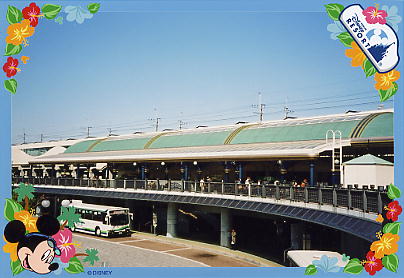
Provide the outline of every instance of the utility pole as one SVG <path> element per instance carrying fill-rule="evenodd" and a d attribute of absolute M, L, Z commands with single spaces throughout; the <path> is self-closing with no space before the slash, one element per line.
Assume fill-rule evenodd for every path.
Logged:
<path fill-rule="evenodd" d="M 90 136 L 90 129 L 94 127 L 88 126 L 87 129 L 87 138 L 91 137 Z"/>
<path fill-rule="evenodd" d="M 26 137 L 25 128 L 23 131 L 23 144 L 26 144 Z"/>
<path fill-rule="evenodd" d="M 260 91 L 258 94 L 258 105 L 252 105 L 253 108 L 257 108 L 258 111 L 255 113 L 259 115 L 259 120 L 261 123 L 264 119 L 264 109 L 266 105 L 262 103 L 262 95 Z"/>
<path fill-rule="evenodd" d="M 179 129 L 180 131 L 185 124 L 186 123 L 181 120 L 179 120 Z"/>
<path fill-rule="evenodd" d="M 44 137 L 42 133 L 40 135 L 40 140 L 41 144 L 43 141 L 43 137 Z"/>
<path fill-rule="evenodd" d="M 111 136 L 112 132 L 112 128 L 107 128 L 108 132 L 108 136 Z"/>

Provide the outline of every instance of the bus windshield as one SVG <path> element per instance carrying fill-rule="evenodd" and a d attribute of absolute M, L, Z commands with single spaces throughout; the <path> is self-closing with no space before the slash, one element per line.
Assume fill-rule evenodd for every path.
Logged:
<path fill-rule="evenodd" d="M 110 220 L 110 224 L 114 226 L 121 225 L 125 225 L 129 223 L 129 221 L 128 214 L 115 214 L 111 216 Z"/>

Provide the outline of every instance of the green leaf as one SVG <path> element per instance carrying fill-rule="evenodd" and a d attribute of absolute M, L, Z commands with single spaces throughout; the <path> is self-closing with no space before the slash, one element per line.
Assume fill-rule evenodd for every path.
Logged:
<path fill-rule="evenodd" d="M 88 5 L 87 8 L 90 12 L 90 13 L 94 14 L 97 13 L 100 7 L 100 4 L 98 3 L 92 3 Z"/>
<path fill-rule="evenodd" d="M 355 258 L 353 260 L 352 258 L 344 268 L 343 272 L 351 274 L 358 274 L 362 272 L 364 268 L 359 259 Z"/>
<path fill-rule="evenodd" d="M 310 264 L 312 265 L 309 265 L 307 266 L 305 271 L 305 275 L 313 275 L 317 273 L 318 271 L 316 267 L 317 266 Z"/>
<path fill-rule="evenodd" d="M 65 271 L 72 274 L 76 274 L 79 273 L 84 272 L 84 268 L 82 264 L 78 258 L 76 257 L 72 257 L 69 261 L 69 266 L 63 270 L 65 270 Z"/>
<path fill-rule="evenodd" d="M 21 265 L 21 263 L 19 259 L 18 258 L 15 262 L 11 261 L 10 262 L 10 267 L 13 274 L 14 275 L 16 275 L 22 272 L 23 270 L 24 272 L 24 268 Z"/>
<path fill-rule="evenodd" d="M 383 102 L 387 100 L 391 97 L 397 92 L 398 88 L 398 86 L 396 82 L 393 82 L 393 86 L 392 86 L 387 90 L 379 90 L 380 101 Z"/>
<path fill-rule="evenodd" d="M 88 262 L 92 265 L 94 265 L 95 261 L 99 261 L 99 257 L 97 256 L 98 254 L 98 250 L 94 249 L 86 249 L 85 252 L 88 256 L 86 256 L 83 260 L 83 262 Z"/>
<path fill-rule="evenodd" d="M 400 197 L 401 196 L 401 192 L 399 188 L 392 184 L 391 183 L 388 187 L 388 191 L 387 194 L 390 199 L 396 199 Z"/>
<path fill-rule="evenodd" d="M 390 254 L 392 255 L 385 256 L 383 257 L 382 262 L 384 267 L 389 270 L 393 272 L 397 272 L 398 265 L 399 263 L 399 259 L 397 255 L 395 254 Z"/>
<path fill-rule="evenodd" d="M 6 13 L 6 18 L 9 23 L 9 24 L 13 24 L 21 22 L 23 17 L 22 12 L 17 8 L 13 6 L 8 6 L 7 15 Z"/>
<path fill-rule="evenodd" d="M 377 71 L 371 62 L 367 59 L 366 58 L 363 64 L 363 68 L 366 76 L 367 77 L 374 75 Z"/>
<path fill-rule="evenodd" d="M 20 45 L 7 44 L 6 47 L 4 56 L 6 56 L 15 55 L 20 53 L 22 49 L 22 46 Z"/>
<path fill-rule="evenodd" d="M 62 8 L 62 6 L 58 5 L 50 4 L 46 4 L 42 7 L 41 11 L 45 18 L 49 19 L 53 19 L 58 15 Z"/>
<path fill-rule="evenodd" d="M 340 41 L 341 42 L 347 47 L 351 47 L 351 43 L 353 42 L 353 38 L 351 36 L 348 32 L 344 32 L 340 34 L 336 37 L 338 37 Z"/>
<path fill-rule="evenodd" d="M 10 92 L 10 93 L 15 94 L 17 89 L 17 81 L 14 79 L 8 79 L 10 80 L 5 80 L 4 83 L 4 88 Z"/>
<path fill-rule="evenodd" d="M 23 208 L 20 204 L 15 201 L 11 199 L 6 199 L 6 203 L 4 209 L 4 215 L 7 220 L 10 221 L 14 220 L 14 213 L 17 212 L 22 211 L 23 209 Z"/>
<path fill-rule="evenodd" d="M 398 234 L 400 230 L 400 228 L 401 222 L 392 222 L 394 223 L 389 223 L 384 226 L 383 229 L 383 233 L 386 234 L 384 233 Z"/>
<path fill-rule="evenodd" d="M 344 8 L 344 6 L 340 4 L 334 3 L 330 4 L 325 5 L 327 13 L 331 19 L 335 21 L 339 21 L 339 16 L 342 11 Z"/>

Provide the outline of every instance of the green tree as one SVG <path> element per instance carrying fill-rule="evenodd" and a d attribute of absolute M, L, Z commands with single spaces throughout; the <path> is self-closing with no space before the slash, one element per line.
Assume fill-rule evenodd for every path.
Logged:
<path fill-rule="evenodd" d="M 32 184 L 28 184 L 20 183 L 17 188 L 16 188 L 12 191 L 17 194 L 17 201 L 20 202 L 24 201 L 25 205 L 24 209 L 28 211 L 29 209 L 29 200 L 33 199 L 34 197 L 33 191 L 34 193 L 35 191 L 35 189 L 33 185 Z"/>
<path fill-rule="evenodd" d="M 99 257 L 97 256 L 98 254 L 98 250 L 91 248 L 93 249 L 86 249 L 85 252 L 88 255 L 84 258 L 83 262 L 88 262 L 92 265 L 94 265 L 95 261 L 99 261 Z"/>
<path fill-rule="evenodd" d="M 73 227 L 75 223 L 80 223 L 80 214 L 76 214 L 75 211 L 77 210 L 73 207 L 62 207 L 61 210 L 61 214 L 56 218 L 60 221 L 65 221 L 62 225 L 60 229 L 63 230 L 66 225 L 67 223 L 69 227 Z"/>

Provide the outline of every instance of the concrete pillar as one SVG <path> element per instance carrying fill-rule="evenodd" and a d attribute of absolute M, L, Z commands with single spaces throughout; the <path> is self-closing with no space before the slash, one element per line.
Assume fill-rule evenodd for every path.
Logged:
<path fill-rule="evenodd" d="M 145 165 L 142 165 L 141 168 L 141 180 L 145 180 L 146 178 L 146 176 Z"/>
<path fill-rule="evenodd" d="M 316 183 L 315 178 L 315 165 L 312 161 L 309 165 L 310 169 L 310 178 L 309 183 L 310 181 L 310 186 L 313 186 L 311 187 L 315 186 Z"/>
<path fill-rule="evenodd" d="M 221 211 L 221 225 L 220 234 L 221 232 L 220 239 L 220 245 L 226 247 L 230 248 L 230 239 L 231 221 L 231 217 L 229 209 L 225 208 L 222 208 Z"/>
<path fill-rule="evenodd" d="M 292 249 L 299 250 L 301 250 L 303 247 L 303 231 L 304 233 L 303 224 L 301 223 L 295 223 L 290 225 L 291 237 L 291 245 Z"/>
<path fill-rule="evenodd" d="M 227 160 L 224 165 L 224 182 L 227 183 L 229 182 L 229 174 L 230 170 L 229 167 Z"/>
<path fill-rule="evenodd" d="M 238 168 L 239 172 L 239 176 L 238 177 L 243 184 L 243 166 L 241 162 L 240 162 L 238 166 L 239 170 Z"/>
<path fill-rule="evenodd" d="M 167 212 L 167 232 L 166 236 L 169 237 L 173 238 L 176 237 L 177 223 L 177 205 L 174 203 L 168 203 Z"/>

